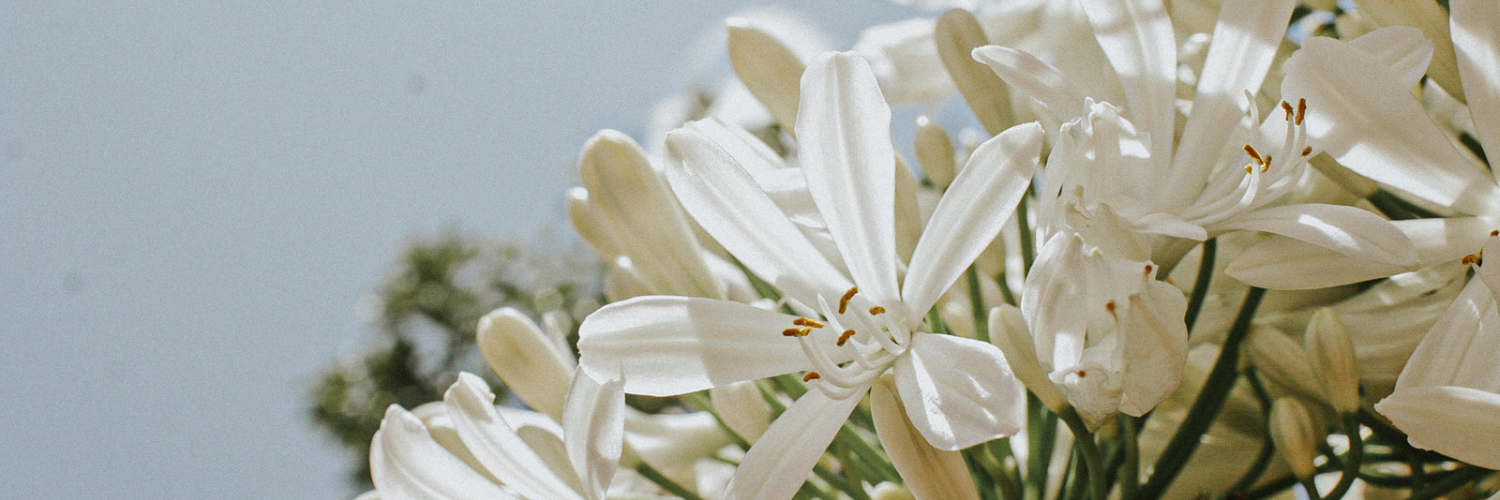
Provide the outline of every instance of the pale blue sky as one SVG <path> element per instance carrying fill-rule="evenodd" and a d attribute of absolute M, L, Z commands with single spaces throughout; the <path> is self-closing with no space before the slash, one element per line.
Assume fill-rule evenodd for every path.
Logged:
<path fill-rule="evenodd" d="M 0 496 L 20 498 L 338 498 L 350 496 L 335 446 L 311 429 L 304 407 L 305 389 L 320 368 L 358 350 L 371 332 L 358 321 L 354 303 L 378 284 L 404 239 L 452 226 L 501 237 L 564 227 L 562 199 L 579 146 L 599 128 L 617 128 L 640 137 L 651 104 L 689 82 L 686 59 L 706 31 L 745 5 L 654 1 L 605 3 L 465 1 L 51 1 L 0 2 L 0 449 Z M 803 7 L 840 47 L 850 47 L 860 26 L 912 16 L 910 9 L 882 3 L 822 2 Z"/>

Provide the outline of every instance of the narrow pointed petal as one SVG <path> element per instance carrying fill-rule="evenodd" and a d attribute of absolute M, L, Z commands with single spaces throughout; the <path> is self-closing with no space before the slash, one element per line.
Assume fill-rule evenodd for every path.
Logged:
<path fill-rule="evenodd" d="M 372 478 L 381 498 L 389 500 L 411 500 L 486 499 L 520 500 L 470 467 L 439 444 L 429 434 L 419 418 L 396 405 L 390 405 L 372 442 L 370 454 Z"/>
<path fill-rule="evenodd" d="M 1141 294 L 1132 297 L 1128 318 L 1122 326 L 1124 394 L 1119 411 L 1134 416 L 1141 416 L 1171 395 L 1179 385 L 1188 350 L 1188 331 L 1182 319 L 1185 313 L 1187 302 L 1180 289 L 1164 282 L 1153 280 L 1146 284 L 1146 290 Z"/>
<path fill-rule="evenodd" d="M 493 405 L 494 395 L 484 381 L 469 373 L 460 373 L 459 379 L 445 394 L 444 399 L 455 428 L 468 448 L 485 468 L 505 485 L 514 489 L 523 497 L 533 498 L 582 499 L 578 492 L 551 472 L 546 464 L 496 411 Z"/>
<path fill-rule="evenodd" d="M 1405 26 L 1397 26 L 1374 31 L 1349 42 L 1350 46 L 1368 52 L 1390 69 L 1398 82 L 1405 88 L 1411 88 L 1417 85 L 1429 66 L 1433 52 L 1432 42 L 1428 41 L 1418 29 Z"/>
<path fill-rule="evenodd" d="M 914 252 L 901 294 L 910 318 L 920 318 L 969 266 L 997 235 L 1029 187 L 1037 166 L 1043 135 L 1041 127 L 1034 122 L 1013 127 L 985 142 L 976 149 L 938 204 Z"/>
<path fill-rule="evenodd" d="M 1489 469 L 1500 469 L 1500 427 L 1494 424 L 1500 417 L 1500 394 L 1463 387 L 1441 386 L 1398 391 L 1376 405 L 1377 410 L 1391 419 L 1398 428 L 1407 433 L 1412 444 L 1420 448 L 1433 450 L 1463 461 Z"/>
<path fill-rule="evenodd" d="M 508 387 L 530 407 L 560 421 L 563 414 L 563 401 L 572 378 L 572 366 L 550 347 L 551 342 L 532 320 L 519 311 L 509 308 L 501 308 L 480 319 L 476 338 L 479 350 L 492 369 Z"/>
<path fill-rule="evenodd" d="M 939 450 L 926 441 L 907 418 L 907 411 L 898 395 L 895 383 L 890 374 L 880 378 L 871 389 L 871 409 L 875 427 L 881 443 L 916 500 L 979 499 L 961 452 Z"/>
<path fill-rule="evenodd" d="M 1492 294 L 1481 280 L 1471 280 L 1454 301 L 1442 314 L 1412 354 L 1397 380 L 1396 391 L 1451 385 L 1462 386 L 1493 392 L 1500 392 L 1500 365 L 1493 360 L 1500 359 L 1500 314 Z"/>
<path fill-rule="evenodd" d="M 799 80 L 805 68 L 803 61 L 784 43 L 753 20 L 746 18 L 730 18 L 725 22 L 728 29 L 728 50 L 731 63 L 743 84 L 768 110 L 784 130 L 793 131 L 797 119 L 799 96 Z"/>
<path fill-rule="evenodd" d="M 938 18 L 933 35 L 939 58 L 951 79 L 987 132 L 997 134 L 1015 121 L 1011 107 L 1010 90 L 995 74 L 973 60 L 971 54 L 974 49 L 991 44 L 974 14 L 962 9 L 950 9 Z"/>
<path fill-rule="evenodd" d="M 1462 81 L 1471 117 L 1481 145 L 1491 156 L 1500 156 L 1500 51 L 1500 12 L 1500 2 L 1489 0 L 1458 0 L 1450 2 L 1451 14 L 1450 18 L 1452 38 L 1457 57 L 1458 70 Z"/>
<path fill-rule="evenodd" d="M 670 296 L 647 296 L 610 304 L 590 315 L 580 326 L 580 368 L 596 378 L 605 379 L 621 377 L 625 380 L 624 392 L 656 396 L 669 396 L 702 390 L 724 384 L 810 369 L 811 365 L 798 342 L 781 335 L 796 317 L 733 302 Z"/>
<path fill-rule="evenodd" d="M 1249 285 L 1276 290 L 1298 290 L 1331 287 L 1375 279 L 1409 271 L 1408 267 L 1363 261 L 1323 247 L 1283 236 L 1272 236 L 1243 252 L 1224 270 L 1227 275 Z"/>
<path fill-rule="evenodd" d="M 1355 5 L 1361 13 L 1378 25 L 1387 27 L 1408 26 L 1418 28 L 1426 39 L 1434 42 L 1434 52 L 1431 64 L 1425 71 L 1450 94 L 1461 101 L 1465 99 L 1464 88 L 1460 83 L 1458 66 L 1450 32 L 1447 12 L 1434 0 L 1354 0 Z"/>
<path fill-rule="evenodd" d="M 921 334 L 913 337 L 911 346 L 906 355 L 900 357 L 894 368 L 895 382 L 912 424 L 932 446 L 942 450 L 954 451 L 994 439 L 1011 435 L 1020 430 L 1025 400 L 1025 390 L 1013 374 L 1002 352 L 991 344 L 949 335 Z"/>
<path fill-rule="evenodd" d="M 1316 37 L 1305 40 L 1303 46 L 1285 65 L 1287 76 L 1283 81 L 1282 95 L 1287 98 L 1305 98 L 1307 102 L 1306 124 L 1310 140 L 1352 170 L 1372 179 L 1435 204 L 1469 214 L 1492 213 L 1500 209 L 1500 190 L 1491 176 L 1477 168 L 1454 148 L 1388 67 L 1369 53 L 1337 40 Z"/>
<path fill-rule="evenodd" d="M 993 45 L 974 49 L 972 55 L 974 59 L 986 65 L 1007 84 L 1020 93 L 1037 101 L 1053 112 L 1062 124 L 1086 112 L 1084 106 L 1085 94 L 1075 86 L 1056 68 L 1040 60 L 1028 53 L 1006 47 Z"/>
<path fill-rule="evenodd" d="M 1085 315 L 1077 313 L 1069 308 L 1052 307 L 1056 304 L 1085 304 L 1089 295 L 1080 277 L 1085 271 L 1080 258 L 1082 239 L 1075 234 L 1059 233 L 1048 240 L 1041 250 L 1025 281 L 1020 308 L 1034 337 L 1039 363 L 1047 372 L 1078 363 L 1083 346 L 1086 323 Z"/>
<path fill-rule="evenodd" d="M 568 458 L 584 487 L 584 495 L 590 500 L 602 500 L 620 461 L 624 432 L 625 401 L 621 380 L 597 380 L 585 373 L 579 372 L 568 392 L 566 406 L 562 420 Z"/>
<path fill-rule="evenodd" d="M 1229 136 L 1243 118 L 1247 107 L 1254 104 L 1246 101 L 1245 96 L 1258 94 L 1281 40 L 1285 37 L 1287 23 L 1296 0 L 1225 0 L 1222 6 L 1193 100 L 1193 105 L 1176 152 L 1166 193 L 1165 206 L 1186 206 L 1200 192 L 1221 155 Z"/>
<path fill-rule="evenodd" d="M 668 134 L 667 147 L 671 158 L 667 172 L 670 184 L 685 208 L 721 244 L 755 274 L 804 304 L 815 304 L 818 294 L 836 294 L 853 286 L 814 246 L 728 153 L 702 134 L 688 129 L 679 129 Z"/>
<path fill-rule="evenodd" d="M 1150 135 L 1153 168 L 1157 169 L 1149 179 L 1164 180 L 1172 152 L 1175 123 L 1175 98 L 1177 47 L 1170 18 L 1161 0 L 1086 0 L 1082 2 L 1099 44 L 1120 79 L 1129 108 L 1131 122 Z"/>
<path fill-rule="evenodd" d="M 1217 225 L 1214 229 L 1227 230 L 1237 229 L 1263 231 L 1288 237 L 1323 247 L 1357 259 L 1374 263 L 1406 267 L 1408 271 L 1415 270 L 1419 264 L 1415 248 L 1400 230 L 1388 221 L 1370 212 L 1349 206 L 1321 204 L 1301 204 L 1266 208 L 1245 213 Z"/>
<path fill-rule="evenodd" d="M 862 398 L 852 397 L 841 400 L 831 399 L 818 390 L 809 390 L 784 412 L 745 456 L 726 489 L 724 500 L 783 500 L 791 498 L 801 486 L 854 408 Z"/>
<path fill-rule="evenodd" d="M 854 53 L 825 53 L 813 59 L 802 79 L 802 99 L 798 122 L 799 157 L 813 197 L 856 284 L 873 303 L 893 305 L 900 301 L 896 277 L 897 263 L 895 240 L 894 203 L 895 155 L 890 136 L 890 110 L 867 63 Z"/>
<path fill-rule="evenodd" d="M 1431 265 L 1458 260 L 1464 256 L 1478 251 L 1484 244 L 1491 231 L 1500 228 L 1500 224 L 1485 217 L 1449 217 L 1445 218 L 1419 219 L 1392 221 L 1395 226 L 1403 232 L 1416 249 L 1420 260 L 1425 264 Z"/>

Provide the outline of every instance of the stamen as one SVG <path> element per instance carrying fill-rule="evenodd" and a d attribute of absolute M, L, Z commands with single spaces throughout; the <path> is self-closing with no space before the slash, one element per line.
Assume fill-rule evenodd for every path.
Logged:
<path fill-rule="evenodd" d="M 869 314 L 874 315 L 878 315 L 886 312 L 885 308 L 878 306 L 874 306 L 869 309 Z"/>
<path fill-rule="evenodd" d="M 793 321 L 794 326 L 795 325 L 816 328 L 823 328 L 826 326 L 824 324 L 812 319 L 803 317 L 804 318 L 798 318 Z"/>
<path fill-rule="evenodd" d="M 1116 310 L 1117 306 L 1115 300 L 1111 300 L 1106 303 L 1105 307 L 1109 313 L 1114 314 Z"/>
<path fill-rule="evenodd" d="M 1489 233 L 1491 237 L 1500 236 L 1500 230 L 1493 230 Z"/>
<path fill-rule="evenodd" d="M 1076 375 L 1080 378 L 1085 378 L 1087 374 L 1088 373 L 1084 370 L 1077 370 Z"/>
<path fill-rule="evenodd" d="M 841 347 L 844 346 L 849 339 L 856 334 L 855 330 L 850 329 L 843 332 L 837 340 L 836 345 Z"/>
<path fill-rule="evenodd" d="M 815 371 L 808 371 L 801 380 L 804 382 L 808 382 L 815 379 L 820 379 L 821 375 Z"/>
<path fill-rule="evenodd" d="M 1264 163 L 1264 161 L 1258 151 L 1247 143 L 1244 147 L 1244 151 L 1245 151 L 1247 155 L 1254 159 L 1257 165 Z"/>
<path fill-rule="evenodd" d="M 838 311 L 840 315 L 845 313 L 849 302 L 858 292 L 858 287 L 853 287 L 844 294 L 840 300 Z"/>
<path fill-rule="evenodd" d="M 1293 117 L 1293 110 L 1290 104 L 1283 100 L 1280 104 L 1282 108 L 1285 112 L 1287 121 L 1292 121 Z"/>
<path fill-rule="evenodd" d="M 1306 105 L 1305 98 L 1299 98 L 1296 117 L 1295 124 L 1299 126 L 1302 125 L 1305 117 Z"/>
<path fill-rule="evenodd" d="M 1481 258 L 1477 255 L 1473 254 L 1469 254 L 1462 258 L 1461 263 L 1465 265 L 1477 265 L 1481 263 Z"/>
<path fill-rule="evenodd" d="M 1253 165 L 1247 164 L 1244 168 L 1244 170 L 1246 174 L 1250 174 L 1252 173 Z"/>
<path fill-rule="evenodd" d="M 1144 273 L 1149 275 L 1154 269 L 1153 265 L 1148 263 L 1144 265 Z"/>
<path fill-rule="evenodd" d="M 1312 147 L 1308 146 L 1303 149 L 1301 156 L 1305 157 L 1310 155 L 1312 151 Z"/>
<path fill-rule="evenodd" d="M 782 336 L 793 337 L 802 337 L 807 335 L 811 332 L 811 328 L 804 328 L 800 329 L 796 328 L 788 328 L 782 332 Z"/>
<path fill-rule="evenodd" d="M 1262 165 L 1260 171 L 1263 173 L 1267 171 L 1271 165 L 1272 159 L 1273 159 L 1272 155 L 1268 154 L 1265 157 L 1265 161 Z"/>

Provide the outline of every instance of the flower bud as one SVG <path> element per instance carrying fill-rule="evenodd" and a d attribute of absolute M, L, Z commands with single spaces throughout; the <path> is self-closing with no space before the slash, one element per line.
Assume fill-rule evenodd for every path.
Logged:
<path fill-rule="evenodd" d="M 562 421 L 563 407 L 572 379 L 572 373 L 575 363 L 558 353 L 545 333 L 530 319 L 518 310 L 503 307 L 480 318 L 476 338 L 479 350 L 492 369 L 510 389 L 517 396 L 530 407 L 558 421 Z"/>
<path fill-rule="evenodd" d="M 1328 401 L 1339 413 L 1350 413 L 1359 411 L 1359 376 L 1356 368 L 1355 353 L 1347 331 L 1332 308 L 1322 308 L 1316 312 L 1309 322 L 1304 340 L 1307 353 L 1318 381 L 1326 393 Z"/>
<path fill-rule="evenodd" d="M 918 127 L 915 138 L 915 155 L 919 165 L 927 177 L 938 190 L 945 190 L 956 176 L 955 151 L 951 137 L 943 128 L 934 124 L 924 115 L 917 119 Z"/>
<path fill-rule="evenodd" d="M 771 419 L 770 409 L 754 381 L 742 381 L 712 388 L 709 393 L 712 405 L 725 424 L 748 443 L 754 444 L 769 426 Z"/>
<path fill-rule="evenodd" d="M 1058 390 L 1038 361 L 1034 342 L 1020 310 L 1014 306 L 1003 305 L 990 310 L 989 329 L 990 341 L 1001 349 L 1015 376 L 1050 409 L 1054 412 L 1060 413 L 1069 406 L 1068 400 Z"/>
<path fill-rule="evenodd" d="M 992 135 L 997 135 L 1014 121 L 1009 89 L 997 75 L 985 65 L 974 60 L 971 55 L 973 49 L 990 44 L 976 18 L 970 12 L 960 9 L 953 9 L 946 12 L 939 18 L 935 29 L 934 38 L 939 56 L 954 83 L 986 130 Z"/>
<path fill-rule="evenodd" d="M 785 44 L 748 18 L 731 18 L 725 21 L 728 29 L 728 50 L 731 64 L 742 83 L 767 109 L 786 132 L 794 133 L 800 98 L 801 77 L 807 65 Z"/>
<path fill-rule="evenodd" d="M 610 260 L 622 254 L 619 244 L 609 230 L 607 224 L 590 199 L 587 189 L 582 187 L 573 187 L 566 193 L 566 203 L 568 215 L 576 231 L 589 246 L 604 260 Z"/>
<path fill-rule="evenodd" d="M 1316 444 L 1320 436 L 1314 428 L 1311 416 L 1305 406 L 1293 397 L 1277 398 L 1273 403 L 1270 420 L 1270 431 L 1274 446 L 1299 480 L 1309 479 L 1317 473 L 1314 459 L 1317 453 Z"/>
<path fill-rule="evenodd" d="M 1316 376 L 1301 345 L 1280 331 L 1270 327 L 1255 327 L 1246 343 L 1246 351 L 1251 362 L 1261 374 L 1276 384 L 1302 396 L 1322 400 L 1324 391 L 1318 387 Z"/>

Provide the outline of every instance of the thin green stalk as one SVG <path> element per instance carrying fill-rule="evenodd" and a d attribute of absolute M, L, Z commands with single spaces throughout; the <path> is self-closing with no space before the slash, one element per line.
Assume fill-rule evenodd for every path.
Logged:
<path fill-rule="evenodd" d="M 985 306 L 979 274 L 978 265 L 971 265 L 965 273 L 969 292 L 970 304 L 973 314 L 975 328 L 974 333 L 976 339 L 985 342 L 989 342 L 988 321 L 988 310 Z"/>
<path fill-rule="evenodd" d="M 1456 470 L 1452 473 L 1420 490 L 1414 492 L 1407 500 L 1434 500 L 1458 488 L 1489 475 L 1495 471 L 1474 466 L 1466 466 Z"/>
<path fill-rule="evenodd" d="M 1184 319 L 1187 330 L 1191 332 L 1200 313 L 1210 285 L 1215 265 L 1217 243 L 1215 238 L 1211 238 L 1203 242 L 1199 269 L 1195 281 L 1191 296 L 1190 295 Z"/>
<path fill-rule="evenodd" d="M 819 467 L 814 467 L 814 473 L 821 478 L 832 487 L 843 492 L 856 500 L 870 500 L 868 496 L 863 490 L 862 486 L 856 486 L 841 476 L 825 468 Z"/>
<path fill-rule="evenodd" d="M 1231 389 L 1238 377 L 1237 367 L 1240 355 L 1241 344 L 1248 335 L 1256 311 L 1266 290 L 1253 286 L 1248 292 L 1218 357 L 1202 389 L 1190 409 L 1188 414 L 1154 465 L 1152 475 L 1133 500 L 1152 500 L 1160 497 L 1181 471 L 1199 444 L 1201 437 L 1210 427 L 1227 400 Z"/>
<path fill-rule="evenodd" d="M 1228 492 L 1244 492 L 1250 489 L 1263 474 L 1274 456 L 1274 443 L 1269 439 L 1265 439 L 1255 460 Z M 1262 408 L 1263 415 L 1269 422 L 1272 401 L 1255 368 L 1251 367 L 1245 371 L 1244 375 Z"/>
<path fill-rule="evenodd" d="M 1308 498 L 1320 498 L 1320 495 L 1313 477 L 1309 477 L 1304 479 L 1299 480 L 1299 482 L 1303 487 L 1306 490 Z"/>
<path fill-rule="evenodd" d="M 1107 475 L 1103 467 L 1103 460 L 1093 435 L 1081 419 L 1076 410 L 1068 408 L 1060 416 L 1074 434 L 1074 444 L 1083 458 L 1088 471 L 1088 481 L 1091 495 L 1094 500 L 1107 500 L 1108 488 L 1106 484 Z"/>
<path fill-rule="evenodd" d="M 1426 485 L 1427 479 L 1425 463 L 1415 454 L 1407 454 L 1407 462 L 1410 469 L 1410 479 L 1409 488 L 1415 492 L 1423 489 Z"/>
<path fill-rule="evenodd" d="M 1120 434 L 1124 439 L 1124 465 L 1119 474 L 1119 482 L 1121 489 L 1121 498 L 1128 499 L 1134 498 L 1139 488 L 1139 448 L 1136 429 L 1132 423 L 1137 418 L 1121 415 L 1118 419 L 1120 430 Z"/>
<path fill-rule="evenodd" d="M 695 493 L 685 488 L 669 478 L 665 476 L 644 461 L 641 461 L 636 465 L 635 470 L 644 477 L 651 481 L 668 493 L 681 497 L 684 500 L 704 500 Z"/>
<path fill-rule="evenodd" d="M 1001 470 L 1006 474 L 1010 491 L 1006 492 L 1008 500 L 1022 500 L 1022 480 L 1017 467 L 1004 467 L 1007 457 L 1014 462 L 1014 458 L 1009 437 L 990 441 L 984 445 L 990 455 L 994 457 L 1001 466 Z M 1007 484 L 1001 484 L 1002 488 L 1006 488 Z"/>
<path fill-rule="evenodd" d="M 999 275 L 994 278 L 1001 292 L 1003 299 L 1009 304 L 1014 306 L 1018 305 L 1018 301 L 1011 289 L 1007 281 L 1006 273 L 1002 271 Z"/>
<path fill-rule="evenodd" d="M 1023 271 L 1023 275 L 1029 275 L 1030 268 L 1035 259 L 1034 236 L 1029 225 L 1029 196 L 1023 196 L 1020 201 L 1017 207 L 1016 216 L 1018 227 L 1020 249 L 1022 254 Z M 1028 195 L 1030 189 L 1028 185 Z"/>
<path fill-rule="evenodd" d="M 1024 495 L 1025 500 L 1045 500 L 1046 496 L 1048 472 L 1056 440 L 1057 418 L 1036 396 L 1028 391 L 1027 403 L 1028 411 L 1028 459 Z"/>
<path fill-rule="evenodd" d="M 1354 413 L 1345 413 L 1343 417 L 1343 429 L 1349 441 L 1349 448 L 1344 461 L 1344 468 L 1339 481 L 1323 500 L 1336 500 L 1342 498 L 1352 485 L 1354 480 L 1359 474 L 1359 468 L 1363 459 L 1363 444 L 1360 432 L 1360 426 Z"/>

